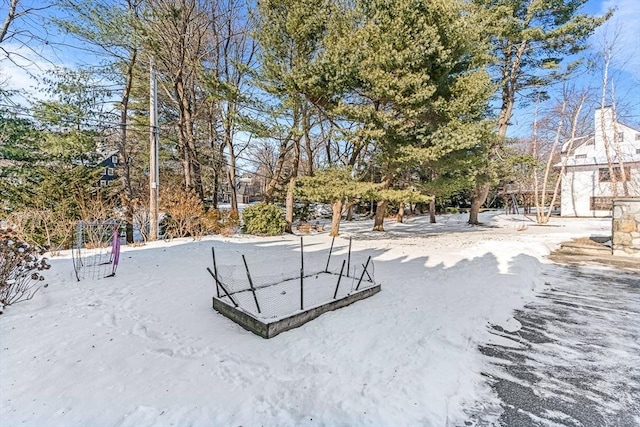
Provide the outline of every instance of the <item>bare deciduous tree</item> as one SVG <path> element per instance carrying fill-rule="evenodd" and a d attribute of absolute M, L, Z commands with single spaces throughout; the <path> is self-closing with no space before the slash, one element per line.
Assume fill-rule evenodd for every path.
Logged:
<path fill-rule="evenodd" d="M 562 177 L 565 171 L 568 155 L 563 157 L 559 170 L 554 172 L 554 165 L 557 161 L 560 152 L 571 153 L 580 134 L 580 121 L 583 109 L 589 93 L 585 91 L 577 93 L 564 87 L 561 102 L 549 113 L 556 119 L 555 130 L 551 132 L 552 139 L 542 152 L 539 134 L 538 108 L 537 104 L 533 128 L 532 155 L 537 161 L 542 161 L 544 166 L 542 170 L 537 167 L 533 168 L 534 202 L 536 209 L 536 219 L 538 224 L 547 224 L 558 196 Z M 568 139 L 563 144 L 563 138 Z"/>
<path fill-rule="evenodd" d="M 201 199 L 204 197 L 200 164 L 196 138 L 195 123 L 200 105 L 199 76 L 203 61 L 208 55 L 207 37 L 211 22 L 200 1 L 194 0 L 150 0 L 147 5 L 148 9 L 145 29 L 146 33 L 146 48 L 158 66 L 158 71 L 162 78 L 160 85 L 177 112 L 177 136 L 183 171 L 185 188 L 195 190 Z"/>

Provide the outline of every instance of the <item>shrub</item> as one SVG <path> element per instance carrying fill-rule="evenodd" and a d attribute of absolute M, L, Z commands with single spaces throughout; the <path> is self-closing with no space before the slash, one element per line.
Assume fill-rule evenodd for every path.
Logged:
<path fill-rule="evenodd" d="M 227 210 L 217 210 L 211 209 L 205 212 L 203 203 L 193 190 L 186 191 L 179 186 L 175 185 L 169 187 L 162 192 L 160 200 L 164 217 L 160 225 L 161 233 L 168 239 L 180 237 L 191 237 L 198 239 L 207 234 L 217 234 L 230 235 L 235 233 L 239 224 L 238 214 Z M 142 217 L 138 219 L 141 224 L 148 219 Z"/>
<path fill-rule="evenodd" d="M 137 229 L 143 242 L 147 242 L 149 238 L 150 228 L 150 213 L 148 200 L 143 200 L 139 198 L 136 198 L 130 201 L 132 207 L 134 230 Z"/>
<path fill-rule="evenodd" d="M 263 203 L 259 203 L 245 208 L 242 215 L 243 223 L 243 231 L 248 234 L 265 235 L 271 236 L 281 234 L 284 232 L 286 224 L 282 211 L 276 206 Z"/>
<path fill-rule="evenodd" d="M 0 314 L 5 307 L 18 302 L 31 299 L 40 287 L 40 283 L 45 279 L 40 272 L 51 267 L 42 256 L 43 251 L 16 238 L 16 233 L 9 229 L 0 229 Z"/>
<path fill-rule="evenodd" d="M 161 194 L 160 201 L 160 208 L 165 212 L 164 223 L 160 225 L 164 232 L 166 238 L 191 237 L 197 237 L 201 235 L 200 226 L 200 218 L 204 214 L 204 210 L 202 202 L 194 191 L 188 191 L 177 187 L 165 189 Z"/>
<path fill-rule="evenodd" d="M 209 209 L 201 218 L 201 222 L 202 234 L 221 234 L 227 236 L 235 233 L 239 224 L 239 218 L 237 212 L 233 212 L 229 210 L 221 210 Z"/>
<path fill-rule="evenodd" d="M 6 219 L 17 239 L 28 242 L 33 245 L 46 248 L 54 252 L 68 248 L 72 240 L 75 221 L 68 218 L 63 217 L 50 209 L 24 209 L 26 210 L 14 212 Z"/>

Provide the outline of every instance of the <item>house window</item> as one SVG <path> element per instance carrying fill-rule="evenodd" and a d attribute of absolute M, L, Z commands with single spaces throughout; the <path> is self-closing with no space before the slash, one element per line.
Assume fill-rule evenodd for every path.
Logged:
<path fill-rule="evenodd" d="M 590 197 L 590 210 L 594 211 L 597 210 L 611 210 L 613 202 L 614 197 Z"/>
<path fill-rule="evenodd" d="M 624 139 L 624 133 L 622 132 L 618 132 L 618 141 L 623 141 Z"/>
<path fill-rule="evenodd" d="M 108 180 L 106 180 L 102 179 L 101 181 L 100 179 L 100 187 L 104 187 L 109 185 Z"/>
<path fill-rule="evenodd" d="M 114 168 L 113 168 L 110 167 L 106 169 L 106 175 L 109 176 L 114 176 Z"/>
<path fill-rule="evenodd" d="M 613 182 L 612 177 L 609 168 L 599 168 L 599 182 Z M 615 174 L 615 178 L 616 182 L 622 181 L 622 175 L 620 167 L 613 167 L 613 173 Z M 627 182 L 630 178 L 631 171 L 629 166 L 624 168 L 625 174 L 625 179 Z"/>
<path fill-rule="evenodd" d="M 579 154 L 575 155 L 575 158 L 578 159 L 586 159 L 587 157 L 587 155 L 585 154 Z"/>
<path fill-rule="evenodd" d="M 637 148 L 636 150 L 636 154 L 640 154 L 640 148 Z"/>
<path fill-rule="evenodd" d="M 635 135 L 635 139 L 636 141 L 640 140 L 640 133 L 636 133 Z"/>
<path fill-rule="evenodd" d="M 111 159 L 112 164 L 116 165 L 118 162 L 118 157 L 117 155 L 113 155 L 112 154 Z"/>

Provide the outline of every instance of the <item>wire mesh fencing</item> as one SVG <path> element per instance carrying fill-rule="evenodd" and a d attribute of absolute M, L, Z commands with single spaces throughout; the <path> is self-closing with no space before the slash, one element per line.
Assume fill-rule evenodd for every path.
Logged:
<path fill-rule="evenodd" d="M 79 221 L 76 226 L 74 241 L 72 248 L 72 257 L 76 279 L 79 281 L 85 279 L 97 279 L 114 276 L 119 263 L 120 247 L 120 221 L 108 220 L 106 221 Z"/>
<path fill-rule="evenodd" d="M 305 254 L 301 237 L 300 254 L 299 261 L 263 258 L 259 259 L 247 259 L 243 254 L 239 263 L 231 265 L 218 265 L 215 256 L 215 249 L 212 247 L 213 269 L 207 268 L 214 280 L 216 287 L 216 298 L 263 320 L 274 320 L 328 303 L 375 286 L 375 268 L 372 259 L 361 255 L 353 256 L 350 241 L 348 253 L 340 255 L 333 252 L 333 241 L 328 254 L 317 253 Z"/>

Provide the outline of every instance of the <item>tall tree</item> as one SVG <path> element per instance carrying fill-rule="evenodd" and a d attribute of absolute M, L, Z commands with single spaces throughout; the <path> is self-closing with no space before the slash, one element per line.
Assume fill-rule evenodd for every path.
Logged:
<path fill-rule="evenodd" d="M 98 186 L 102 168 L 97 165 L 101 159 L 96 149 L 105 142 L 110 113 L 105 107 L 110 94 L 93 79 L 93 73 L 86 70 L 57 70 L 44 79 L 46 99 L 35 103 L 33 110 L 34 121 L 17 120 L 6 120 L 9 142 L 0 152 L 0 156 L 5 157 L 9 167 L 2 174 L 6 179 L 0 186 L 3 192 L 10 190 L 6 208 L 13 213 L 10 220 L 24 230 L 26 225 L 30 228 L 39 230 L 31 235 L 31 242 L 56 246 L 68 244 L 73 221 L 87 214 L 86 208 L 90 199 L 105 201 L 112 195 L 109 190 L 100 190 Z"/>
<path fill-rule="evenodd" d="M 292 0 L 267 0 L 259 4 L 259 26 L 257 35 L 261 48 L 260 56 L 261 64 L 260 80 L 262 88 L 279 102 L 278 108 L 273 109 L 281 114 L 281 118 L 275 120 L 287 123 L 287 131 L 281 141 L 279 153 L 278 168 L 282 172 L 287 153 L 293 152 L 288 180 L 286 200 L 286 231 L 292 232 L 294 190 L 299 171 L 303 147 L 310 147 L 314 94 L 319 92 L 317 77 L 317 57 L 324 48 L 323 44 L 331 19 L 335 17 L 336 10 L 331 0 L 314 0 L 310 1 Z M 279 177 L 274 177 L 269 188 L 274 188 Z"/>
<path fill-rule="evenodd" d="M 496 123 L 496 136 L 488 148 L 490 153 L 485 166 L 477 172 L 469 220 L 469 224 L 478 224 L 478 211 L 485 202 L 494 178 L 493 166 L 499 159 L 498 152 L 505 142 L 507 130 L 512 116 L 514 107 L 519 97 L 537 88 L 548 86 L 567 77 L 577 66 L 578 62 L 565 62 L 564 58 L 579 53 L 587 47 L 587 39 L 612 13 L 608 13 L 600 18 L 578 13 L 587 0 L 473 0 L 473 4 L 484 14 L 485 20 L 483 27 L 493 47 L 493 77 L 499 88 L 499 110 Z"/>
<path fill-rule="evenodd" d="M 119 174 L 122 185 L 122 198 L 125 209 L 126 239 L 129 244 L 133 242 L 134 202 L 140 195 L 136 193 L 133 181 L 136 168 L 136 155 L 140 150 L 129 133 L 130 124 L 130 102 L 135 79 L 134 71 L 137 65 L 140 48 L 139 20 L 143 0 L 96 1 L 92 0 L 61 0 L 61 5 L 71 17 L 55 20 L 61 27 L 81 40 L 99 49 L 97 53 L 105 59 L 106 67 L 102 70 L 107 78 L 116 82 L 120 87 L 120 106 L 119 123 L 120 133 L 118 138 L 117 147 L 121 161 Z"/>
<path fill-rule="evenodd" d="M 545 132 L 539 132 L 539 126 L 537 106 L 533 127 L 532 157 L 540 163 L 533 168 L 533 180 L 534 202 L 536 209 L 536 219 L 538 224 L 544 224 L 548 222 L 559 193 L 562 176 L 565 174 L 567 162 L 576 142 L 585 135 L 580 134 L 580 120 L 583 115 L 583 108 L 588 95 L 586 91 L 579 93 L 574 90 L 564 87 L 561 100 L 552 110 L 549 122 L 555 125 L 553 130 L 547 131 L 548 144 L 543 144 Z M 567 153 L 562 159 L 559 170 L 554 171 L 554 165 L 558 160 L 563 150 Z M 562 148 L 562 140 L 566 142 Z"/>
<path fill-rule="evenodd" d="M 39 170 L 33 166 L 45 159 L 40 146 L 42 135 L 36 128 L 32 121 L 17 116 L 6 111 L 0 111 L 0 198 L 2 202 L 0 208 L 5 212 L 10 212 L 28 205 L 30 198 L 29 194 L 33 191 L 32 185 L 37 182 Z"/>
<path fill-rule="evenodd" d="M 378 181 L 389 190 L 393 190 L 394 181 L 402 171 L 416 167 L 429 165 L 459 150 L 471 152 L 486 136 L 486 125 L 482 120 L 491 87 L 486 73 L 482 68 L 484 56 L 482 40 L 477 37 L 476 17 L 463 1 L 440 2 L 405 0 L 393 1 L 376 0 L 357 3 L 355 24 L 334 50 L 335 60 L 340 66 L 341 73 L 348 76 L 346 96 L 342 99 L 341 107 L 345 116 L 361 124 L 356 137 L 375 144 L 377 153 L 375 160 L 379 172 Z M 388 190 L 388 199 L 379 200 L 373 229 L 383 231 L 383 221 L 388 200 L 393 198 Z"/>
<path fill-rule="evenodd" d="M 146 20 L 144 30 L 146 51 L 156 62 L 161 87 L 177 113 L 177 136 L 183 171 L 185 189 L 194 189 L 200 197 L 204 199 L 200 158 L 195 124 L 197 115 L 202 105 L 202 99 L 199 79 L 203 61 L 208 55 L 207 36 L 212 22 L 201 0 L 149 0 L 144 15 Z"/>
<path fill-rule="evenodd" d="M 237 182 L 237 157 L 247 145 L 247 141 L 240 142 L 239 131 L 252 129 L 252 119 L 246 110 L 253 102 L 250 92 L 249 78 L 255 66 L 256 43 L 252 35 L 254 21 L 247 13 L 251 4 L 244 0 L 225 0 L 210 3 L 211 26 L 209 40 L 211 45 L 209 58 L 205 58 L 204 89 L 207 96 L 210 114 L 208 124 L 211 130 L 211 146 L 214 159 L 214 197 L 217 192 L 217 188 L 222 172 L 226 171 L 231 199 L 231 213 L 237 215 L 238 211 Z M 228 155 L 228 163 L 223 160 L 225 151 Z"/>

